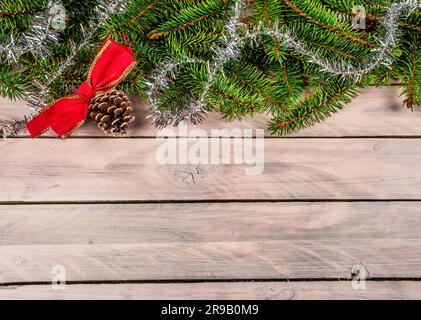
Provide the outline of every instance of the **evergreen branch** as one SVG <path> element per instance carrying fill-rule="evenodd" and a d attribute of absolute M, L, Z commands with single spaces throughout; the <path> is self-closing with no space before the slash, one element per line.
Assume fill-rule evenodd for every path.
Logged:
<path fill-rule="evenodd" d="M 407 28 L 421 33 L 421 26 L 418 26 L 410 24 L 405 22 L 401 22 L 400 24 L 405 28 Z"/>
<path fill-rule="evenodd" d="M 245 103 L 250 110 L 255 110 L 256 108 L 256 104 L 252 103 L 249 102 L 251 101 L 243 101 L 238 98 L 237 95 L 230 94 L 220 88 L 212 87 L 209 91 L 228 100 L 234 104 L 232 105 L 234 105 L 238 106 L 245 105 Z"/>
<path fill-rule="evenodd" d="M 42 9 L 34 9 L 32 10 L 27 10 L 9 11 L 4 11 L 0 10 L 0 16 L 8 16 L 25 15 L 32 15 L 40 11 Z"/>
<path fill-rule="evenodd" d="M 268 24 L 270 23 L 269 18 L 269 10 L 267 2 L 267 0 L 263 0 L 264 15 L 265 19 L 265 23 Z"/>
<path fill-rule="evenodd" d="M 294 91 L 292 87 L 287 74 L 286 65 L 284 62 L 282 65 L 282 70 L 283 78 L 288 87 L 289 91 L 291 96 L 294 96 Z"/>
<path fill-rule="evenodd" d="M 121 28 L 126 27 L 127 27 L 133 24 L 146 14 L 146 13 L 157 5 L 160 0 L 154 0 L 154 1 L 145 7 L 139 10 L 139 12 L 133 17 L 128 21 L 124 23 L 120 26 Z M 108 29 L 108 36 L 112 34 L 115 30 L 115 29 L 116 28 L 112 27 Z"/>
<path fill-rule="evenodd" d="M 52 28 L 52 22 L 54 18 L 54 13 L 50 10 L 55 6 L 61 5 L 61 2 L 57 0 L 50 0 L 45 12 L 35 15 L 32 20 L 32 24 L 29 31 L 25 33 L 17 43 L 11 34 L 8 40 L 7 38 L 5 45 L 0 43 L 0 62 L 14 63 L 26 52 L 31 52 L 40 56 L 45 56 L 50 54 L 48 47 L 49 44 L 58 42 L 58 36 L 59 30 Z"/>
<path fill-rule="evenodd" d="M 75 58 L 80 51 L 82 49 L 88 46 L 99 28 L 100 24 L 112 14 L 118 12 L 124 12 L 124 0 L 109 2 L 102 0 L 101 4 L 96 8 L 97 14 L 97 21 L 90 20 L 90 29 L 86 31 L 82 24 L 80 27 L 83 40 L 81 43 L 77 45 L 72 41 L 70 43 L 71 53 L 54 73 L 44 82 L 33 82 L 39 87 L 40 91 L 36 93 L 31 93 L 26 100 L 29 107 L 34 110 L 38 110 L 44 107 L 48 100 L 50 99 L 51 85 L 60 78 L 65 71 L 74 63 Z"/>
<path fill-rule="evenodd" d="M 111 3 L 106 2 L 103 0 L 97 8 L 97 21 L 91 21 L 91 29 L 87 34 L 84 28 L 81 24 L 81 29 L 83 36 L 83 41 L 78 45 L 76 45 L 72 42 L 70 42 L 71 49 L 71 53 L 54 73 L 53 76 L 49 77 L 45 82 L 32 81 L 34 85 L 39 87 L 40 92 L 33 92 L 25 99 L 29 107 L 36 111 L 45 106 L 46 102 L 50 97 L 51 88 L 52 84 L 60 78 L 64 71 L 72 65 L 76 56 L 81 49 L 87 47 L 102 22 L 109 17 L 109 15 L 117 12 L 121 13 L 124 9 L 124 0 L 114 1 Z M 8 122 L 0 124 L 0 129 L 4 137 L 7 134 L 17 134 L 17 131 L 6 130 L 9 128 L 18 128 L 22 122 L 26 122 L 26 119 L 32 118 L 35 114 L 32 114 L 24 118 L 25 120 L 14 120 L 12 123 Z"/>
<path fill-rule="evenodd" d="M 411 61 L 410 72 L 408 78 L 407 97 L 404 102 L 408 108 L 413 109 L 414 103 L 415 83 L 415 79 L 417 63 L 418 56 L 417 55 L 417 48 L 415 47 L 413 52 Z"/>
<path fill-rule="evenodd" d="M 286 4 L 301 16 L 309 20 L 323 28 L 327 30 L 335 33 L 350 40 L 354 41 L 359 43 L 370 47 L 374 49 L 379 49 L 379 45 L 373 44 L 365 40 L 352 35 L 346 33 L 332 26 L 327 25 L 315 18 L 310 16 L 303 11 L 295 4 L 289 0 L 284 0 L 285 4 Z"/>
<path fill-rule="evenodd" d="M 274 134 L 282 135 L 286 135 L 298 129 L 300 130 L 313 125 L 324 120 L 332 114 L 343 108 L 343 106 L 351 101 L 351 98 L 357 95 L 356 86 L 350 83 L 343 85 L 336 83 L 327 82 L 323 87 L 320 87 L 312 93 L 313 94 L 297 104 L 291 109 L 290 114 L 284 116 L 276 117 L 270 121 L 269 126 L 270 131 Z"/>
<path fill-rule="evenodd" d="M 157 99 L 156 95 L 158 90 L 167 86 L 168 81 L 164 80 L 168 70 L 163 68 L 157 75 L 154 82 L 150 84 L 151 89 L 148 95 L 154 120 L 154 124 L 158 127 L 164 127 L 172 123 L 180 123 L 187 115 L 195 125 L 199 123 L 204 119 L 203 113 L 207 110 L 206 97 L 211 88 L 213 81 L 223 69 L 224 65 L 229 61 L 238 57 L 244 45 L 237 33 L 238 28 L 242 25 L 241 20 L 244 4 L 244 0 L 237 0 L 233 10 L 233 14 L 225 26 L 225 29 L 228 35 L 222 40 L 224 47 L 218 46 L 213 46 L 211 50 L 215 53 L 216 59 L 211 63 L 207 62 L 208 75 L 208 79 L 198 100 L 190 103 L 186 106 L 182 106 L 178 113 L 169 116 L 158 109 L 156 103 Z M 174 70 L 180 66 L 190 61 L 169 61 L 167 64 L 170 70 Z M 203 8 L 199 7 L 197 10 L 193 10 L 193 16 L 198 12 L 201 13 Z M 222 6 L 219 10 L 213 11 L 214 13 L 226 8 Z"/>
<path fill-rule="evenodd" d="M 351 60 L 355 60 L 358 59 L 354 56 L 350 54 L 346 53 L 331 46 L 324 45 L 318 44 L 320 47 L 332 52 L 336 53 L 337 54 L 345 57 Z"/>
<path fill-rule="evenodd" d="M 281 55 L 281 53 L 279 49 L 279 45 L 278 40 L 274 37 L 272 37 L 272 39 L 274 42 L 273 50 L 274 50 L 276 57 L 278 57 L 278 59 Z"/>
<path fill-rule="evenodd" d="M 415 70 L 417 58 L 417 51 L 415 50 L 412 56 L 412 66 L 410 76 L 409 87 L 409 91 L 407 101 L 407 106 L 412 109 L 413 105 L 414 90 L 415 76 Z"/>
<path fill-rule="evenodd" d="M 160 0 L 156 0 L 151 3 L 151 4 L 144 8 L 135 16 L 131 19 L 129 20 L 127 24 L 124 24 L 127 26 L 132 24 L 143 16 L 149 10 L 156 6 L 157 4 Z"/>
<path fill-rule="evenodd" d="M 13 100 L 23 98 L 25 95 L 26 90 L 26 86 L 25 82 L 20 73 L 15 72 L 11 67 L 4 65 L 0 65 L 0 96 L 3 96 Z"/>
<path fill-rule="evenodd" d="M 264 27 L 260 26 L 251 33 L 247 35 L 248 38 L 255 39 L 260 35 L 265 35 L 283 40 L 286 47 L 294 50 L 294 52 L 302 54 L 310 58 L 310 62 L 315 63 L 323 68 L 323 70 L 335 75 L 339 75 L 343 77 L 353 77 L 356 82 L 364 75 L 372 71 L 382 64 L 388 66 L 392 64 L 391 49 L 397 41 L 398 26 L 398 21 L 402 18 L 410 15 L 415 10 L 420 7 L 416 0 L 406 0 L 405 2 L 399 3 L 394 3 L 389 9 L 382 22 L 387 31 L 384 40 L 382 40 L 379 49 L 374 50 L 371 56 L 366 57 L 363 61 L 354 65 L 341 62 L 333 61 L 325 57 L 321 56 L 316 52 L 310 50 L 308 44 L 299 40 L 289 31 L 281 31 L 277 24 L 272 27 Z"/>
<path fill-rule="evenodd" d="M 329 7 L 336 11 L 351 17 L 356 17 L 360 14 L 357 12 L 353 12 L 347 9 L 336 6 L 331 5 L 333 4 L 329 4 Z M 374 14 L 367 12 L 365 13 L 365 17 L 367 20 L 376 22 L 381 20 L 381 17 L 377 16 Z"/>
<path fill-rule="evenodd" d="M 154 32 L 149 35 L 149 39 L 152 40 L 157 40 L 166 35 L 170 33 L 173 33 L 184 29 L 198 22 L 208 18 L 215 15 L 219 14 L 225 11 L 229 10 L 229 7 L 223 7 L 195 18 L 191 20 L 184 23 L 183 24 L 171 29 L 163 31 Z"/>
<path fill-rule="evenodd" d="M 232 76 L 238 81 L 241 82 L 243 86 L 245 86 L 249 87 L 254 91 L 260 95 L 266 100 L 270 102 L 269 103 L 285 112 L 288 112 L 287 108 L 284 105 L 277 101 L 271 96 L 265 93 L 265 91 L 255 85 L 249 80 L 239 75 L 233 70 L 232 70 L 228 73 Z"/>

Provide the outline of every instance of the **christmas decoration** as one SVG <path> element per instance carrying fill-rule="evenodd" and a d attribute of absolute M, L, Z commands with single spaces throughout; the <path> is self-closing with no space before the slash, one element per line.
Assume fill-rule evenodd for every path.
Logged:
<path fill-rule="evenodd" d="M 263 22 L 253 30 L 248 30 L 242 21 L 246 7 L 244 0 L 237 0 L 232 17 L 225 26 L 227 36 L 222 39 L 223 46 L 215 46 L 211 48 L 216 58 L 212 62 L 188 59 L 168 61 L 163 65 L 161 70 L 155 74 L 153 78 L 154 82 L 149 84 L 150 89 L 148 97 L 156 127 L 162 128 L 172 123 L 177 125 L 188 117 L 194 125 L 201 122 L 205 117 L 201 114 L 212 108 L 206 107 L 206 97 L 212 86 L 214 80 L 219 73 L 223 72 L 224 65 L 231 59 L 237 59 L 248 40 L 254 43 L 263 35 L 276 39 L 287 48 L 291 49 L 297 54 L 301 54 L 308 57 L 309 61 L 322 67 L 321 71 L 340 76 L 344 78 L 351 77 L 353 82 L 359 82 L 361 77 L 375 69 L 381 64 L 389 68 L 392 63 L 391 51 L 392 47 L 397 41 L 398 25 L 399 20 L 407 16 L 420 6 L 416 0 L 410 0 L 400 3 L 392 3 L 381 23 L 387 32 L 384 38 L 376 48 L 361 62 L 355 64 L 342 62 L 324 57 L 311 50 L 308 44 L 300 40 L 290 31 L 279 26 L 278 21 L 274 25 L 264 26 Z M 175 74 L 179 66 L 190 63 L 205 63 L 208 71 L 208 79 L 197 101 L 187 103 L 184 107 L 178 108 L 176 112 L 160 111 L 157 105 L 157 94 L 168 86 L 168 81 L 166 74 L 171 73 Z M 241 36 L 239 30 L 246 28 Z M 285 120 L 282 124 L 288 124 Z"/>
<path fill-rule="evenodd" d="M 35 117 L 27 123 L 27 128 L 31 136 L 35 137 L 43 133 L 50 128 L 58 135 L 63 138 L 67 138 L 71 133 L 84 123 L 88 115 L 89 105 L 92 99 L 99 94 L 101 98 L 104 98 L 104 94 L 115 88 L 133 68 L 136 64 L 131 49 L 118 44 L 113 39 L 107 39 L 102 45 L 88 73 L 88 80 L 78 87 L 77 94 L 72 94 L 58 100 L 47 106 Z M 113 103 L 121 108 L 115 110 L 116 116 L 123 112 L 122 104 L 125 103 L 125 110 L 129 111 L 127 101 L 123 101 L 122 97 L 114 96 Z M 105 115 L 99 121 L 105 131 L 104 123 L 112 120 L 109 115 Z M 124 123 L 119 125 L 119 129 L 124 129 L 128 125 Z M 127 113 L 127 120 L 131 120 L 130 113 Z M 92 105 L 96 106 L 97 100 L 93 100 Z M 102 104 L 97 107 L 102 110 Z M 112 133 L 117 133 L 114 129 Z M 126 120 L 125 116 L 122 120 Z"/>
<path fill-rule="evenodd" d="M 418 0 L 376 0 L 372 1 L 312 0 L 215 0 L 192 1 L 152 0 L 110 1 L 84 0 L 80 1 L 62 0 L 66 13 L 66 29 L 61 31 L 58 41 L 47 42 L 49 54 L 39 54 L 30 51 L 17 55 L 14 63 L 9 59 L 0 65 L 0 94 L 11 98 L 26 97 L 29 108 L 36 111 L 60 97 L 71 92 L 86 79 L 86 66 L 93 59 L 96 47 L 110 35 L 121 43 L 129 43 L 139 64 L 120 86 L 121 91 L 135 93 L 147 98 L 151 107 L 151 116 L 156 126 L 161 127 L 188 119 L 197 124 L 204 120 L 208 111 L 220 111 L 228 120 L 261 113 L 273 114 L 268 127 L 273 134 L 283 135 L 319 122 L 342 108 L 356 96 L 361 88 L 371 85 L 388 85 L 392 77 L 398 79 L 405 95 L 405 104 L 409 109 L 421 104 L 420 45 L 420 5 Z M 31 28 L 32 18 L 47 11 L 50 2 L 46 0 L 3 0 L 0 5 L 0 41 L 4 46 L 9 41 L 5 34 L 12 34 L 17 43 Z M 22 125 L 23 120 L 0 122 L 0 130 L 3 135 L 14 134 Z M 107 127 L 104 115 L 99 121 L 100 126 Z M 125 131 L 117 126 L 113 131 Z"/>
<path fill-rule="evenodd" d="M 48 47 L 49 44 L 58 42 L 58 38 L 59 30 L 65 27 L 64 14 L 65 10 L 60 1 L 49 1 L 46 11 L 34 15 L 31 25 L 28 31 L 23 34 L 17 42 L 12 35 L 8 35 L 5 41 L 0 42 L 0 63 L 15 63 L 19 57 L 23 55 L 26 52 L 30 52 L 37 55 L 42 56 L 50 54 Z"/>
<path fill-rule="evenodd" d="M 132 115 L 133 109 L 132 105 L 127 96 L 115 89 L 101 95 L 95 97 L 90 101 L 89 108 L 89 115 L 105 133 L 116 135 L 124 135 L 129 124 L 135 120 L 135 117 Z"/>

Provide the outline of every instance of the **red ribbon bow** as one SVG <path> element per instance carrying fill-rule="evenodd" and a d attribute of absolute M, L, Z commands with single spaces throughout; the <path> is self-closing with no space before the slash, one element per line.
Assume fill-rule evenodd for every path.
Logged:
<path fill-rule="evenodd" d="M 75 94 L 71 94 L 52 103 L 44 108 L 37 116 L 27 123 L 27 128 L 30 134 L 33 138 L 42 134 L 50 128 L 61 138 L 67 138 L 70 134 L 84 123 L 88 115 L 89 106 L 89 102 L 95 95 L 107 92 L 117 86 L 136 65 L 132 50 L 125 46 L 119 44 L 109 37 L 102 45 L 89 71 L 88 80 L 81 85 Z"/>

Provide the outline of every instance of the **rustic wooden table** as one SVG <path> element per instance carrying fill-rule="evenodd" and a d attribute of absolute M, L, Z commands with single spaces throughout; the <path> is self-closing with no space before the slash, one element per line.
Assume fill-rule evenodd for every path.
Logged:
<path fill-rule="evenodd" d="M 156 149 L 162 142 L 155 140 L 156 131 L 145 119 L 146 109 L 139 105 L 136 127 L 128 138 L 104 138 L 93 125 L 87 125 L 64 142 L 47 135 L 35 141 L 23 136 L 0 141 L 0 298 L 161 298 L 277 299 L 304 298 L 338 299 L 345 298 L 421 298 L 421 113 L 403 109 L 398 88 L 369 88 L 342 112 L 313 128 L 283 139 L 268 137 L 265 141 L 265 171 L 259 176 L 245 176 L 245 165 L 159 165 L 156 160 Z M 213 114 L 203 128 L 266 128 L 265 117 L 227 124 Z M 22 116 L 26 110 L 20 102 L 12 104 L 0 100 L 0 113 L 3 117 Z M 65 290 L 55 290 L 51 285 L 57 266 L 64 266 L 67 283 Z M 366 271 L 366 289 L 355 290 L 352 280 L 356 268 Z"/>

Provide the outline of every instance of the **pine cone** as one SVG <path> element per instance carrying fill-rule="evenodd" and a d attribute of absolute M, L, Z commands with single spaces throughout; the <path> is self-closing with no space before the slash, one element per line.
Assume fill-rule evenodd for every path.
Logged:
<path fill-rule="evenodd" d="M 132 115 L 133 109 L 132 105 L 127 96 L 115 89 L 103 94 L 95 96 L 90 102 L 89 109 L 89 114 L 91 118 L 95 120 L 99 128 L 101 128 L 106 134 L 121 135 L 125 135 L 128 124 L 134 121 L 135 117 Z"/>

